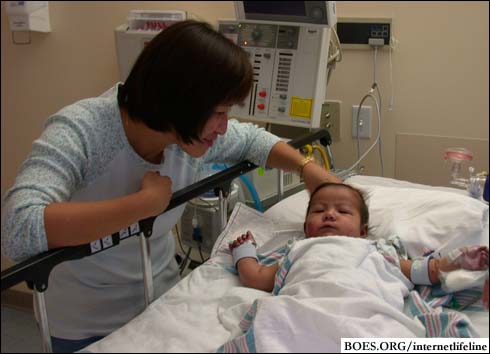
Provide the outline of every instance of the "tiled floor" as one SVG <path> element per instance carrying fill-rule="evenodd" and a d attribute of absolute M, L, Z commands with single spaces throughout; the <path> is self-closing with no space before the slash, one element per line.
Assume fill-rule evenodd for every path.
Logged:
<path fill-rule="evenodd" d="M 43 352 L 41 339 L 34 317 L 32 313 L 16 310 L 2 306 L 1 309 L 1 353 L 41 353 Z"/>

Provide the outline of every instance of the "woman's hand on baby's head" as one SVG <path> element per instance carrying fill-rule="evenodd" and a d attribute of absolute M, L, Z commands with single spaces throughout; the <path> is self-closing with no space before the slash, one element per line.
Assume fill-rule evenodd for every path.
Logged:
<path fill-rule="evenodd" d="M 229 246 L 230 250 L 232 250 L 237 247 L 238 247 L 248 241 L 251 241 L 255 246 L 256 244 L 256 243 L 251 232 L 249 231 L 248 231 L 244 234 L 243 234 L 237 238 L 237 239 L 230 243 L 229 242 Z"/>

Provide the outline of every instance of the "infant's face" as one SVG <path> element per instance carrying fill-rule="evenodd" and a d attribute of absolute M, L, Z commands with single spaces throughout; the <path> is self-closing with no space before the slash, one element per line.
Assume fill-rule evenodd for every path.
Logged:
<path fill-rule="evenodd" d="M 323 236 L 342 235 L 356 237 L 365 237 L 367 234 L 367 225 L 361 225 L 360 202 L 355 194 L 355 192 L 342 187 L 327 187 L 321 189 L 314 195 L 309 212 L 305 221 L 305 232 L 307 237 Z"/>

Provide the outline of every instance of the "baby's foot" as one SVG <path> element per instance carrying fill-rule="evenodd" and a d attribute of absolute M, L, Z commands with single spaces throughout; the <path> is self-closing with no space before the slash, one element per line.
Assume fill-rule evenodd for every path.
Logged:
<path fill-rule="evenodd" d="M 251 232 L 249 231 L 248 231 L 244 234 L 243 234 L 231 243 L 229 243 L 229 247 L 231 251 L 232 250 L 237 247 L 238 247 L 248 241 L 250 241 L 253 243 L 252 244 L 256 245 L 256 243 Z"/>

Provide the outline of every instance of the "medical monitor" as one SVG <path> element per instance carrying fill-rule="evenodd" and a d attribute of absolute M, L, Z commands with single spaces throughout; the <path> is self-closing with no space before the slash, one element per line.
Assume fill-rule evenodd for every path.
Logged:
<path fill-rule="evenodd" d="M 252 20 L 271 21 L 286 22 L 300 24 L 312 24 L 333 27 L 336 23 L 336 16 L 335 1 L 235 1 L 235 6 L 236 16 L 238 20 Z"/>

